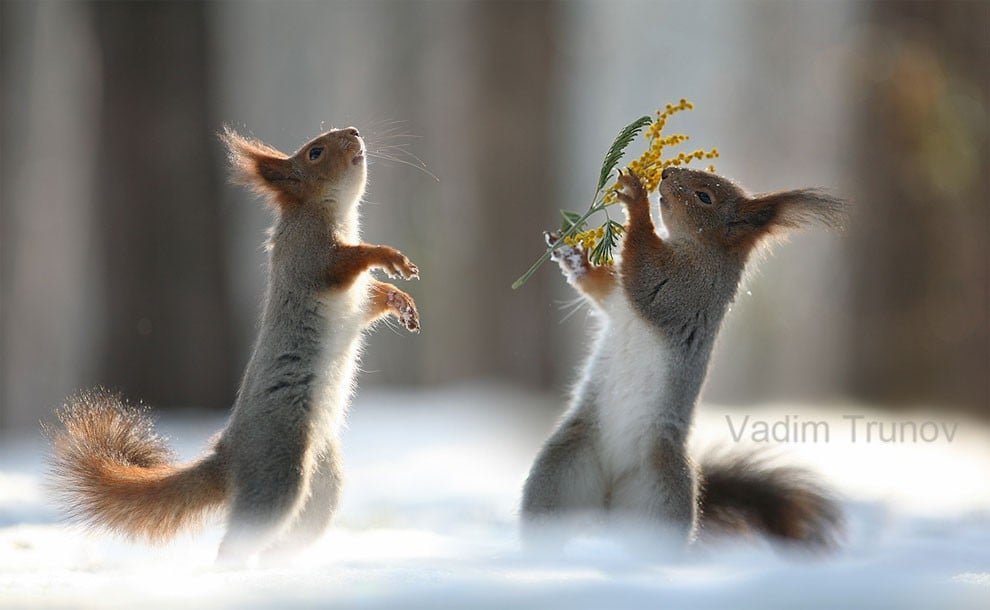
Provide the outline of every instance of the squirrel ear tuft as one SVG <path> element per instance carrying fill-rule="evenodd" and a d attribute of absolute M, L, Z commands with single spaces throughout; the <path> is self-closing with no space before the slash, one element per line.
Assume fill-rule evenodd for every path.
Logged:
<path fill-rule="evenodd" d="M 802 227 L 815 223 L 834 228 L 841 228 L 845 217 L 846 202 L 817 189 L 800 189 L 766 194 L 743 200 L 737 205 L 733 219 L 728 224 L 728 234 L 742 244 L 749 247 L 755 246 L 763 238 L 782 235 L 788 230 Z"/>
<path fill-rule="evenodd" d="M 283 153 L 259 140 L 242 136 L 229 127 L 225 127 L 219 137 L 226 147 L 233 172 L 232 181 L 252 187 L 256 192 L 267 197 L 280 208 L 288 207 L 298 202 L 299 178 L 295 173 L 291 160 Z"/>
<path fill-rule="evenodd" d="M 816 223 L 829 227 L 840 228 L 845 217 L 846 203 L 818 189 L 801 189 L 771 193 L 744 200 L 737 207 L 734 222 L 745 224 L 752 228 L 768 230 L 779 228 L 797 228 Z"/>

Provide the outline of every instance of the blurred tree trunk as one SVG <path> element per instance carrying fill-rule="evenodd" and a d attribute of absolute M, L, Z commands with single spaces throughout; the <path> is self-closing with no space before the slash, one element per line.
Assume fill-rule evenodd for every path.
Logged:
<path fill-rule="evenodd" d="M 87 6 L 75 3 L 41 3 L 0 1 L 0 107 L 0 284 L 0 428 L 36 427 L 66 395 L 92 379 L 93 337 L 101 331 L 93 321 L 93 292 L 100 281 L 91 237 L 93 145 L 96 135 L 95 114 L 100 81 L 92 69 L 94 49 Z"/>
<path fill-rule="evenodd" d="M 105 265 L 105 327 L 97 377 L 101 383 L 123 390 L 127 396 L 160 405 L 227 406 L 234 395 L 226 287 L 222 266 L 222 244 L 213 122 L 209 119 L 211 94 L 207 6 L 189 2 L 95 2 L 90 4 L 105 86 L 102 95 L 96 170 L 96 215 Z"/>
<path fill-rule="evenodd" d="M 507 378 L 541 388 L 548 387 L 553 373 L 549 345 L 557 313 L 551 306 L 551 283 L 537 280 L 514 292 L 507 287 L 542 253 L 541 226 L 519 225 L 520 219 L 533 218 L 533 210 L 557 200 L 551 168 L 555 155 L 553 134 L 558 71 L 555 43 L 561 23 L 561 8 L 556 2 L 525 3 L 475 3 L 473 14 L 478 47 L 476 97 L 472 104 L 477 120 L 469 138 L 476 142 L 477 164 L 487 170 L 478 173 L 477 205 L 480 225 L 485 228 L 473 253 L 473 267 L 480 271 L 472 274 L 474 306 L 466 312 L 480 333 L 481 354 L 491 360 L 480 364 L 473 376 Z M 529 236 L 527 248 L 507 248 L 505 236 L 522 231 Z M 487 273 L 496 257 L 505 276 Z M 488 155 L 488 150 L 509 151 L 513 154 Z"/>
<path fill-rule="evenodd" d="M 365 376 L 361 383 L 448 383 L 469 380 L 509 380 L 542 389 L 551 384 L 554 375 L 549 348 L 559 314 L 551 303 L 555 272 L 544 272 L 516 292 L 509 285 L 543 252 L 540 231 L 545 225 L 536 217 L 549 216 L 557 224 L 556 212 L 542 213 L 558 199 L 553 171 L 557 54 L 554 42 L 562 25 L 558 3 L 462 3 L 373 5 L 386 8 L 383 18 L 360 28 L 366 32 L 386 24 L 385 35 L 396 49 L 372 73 L 382 98 L 402 96 L 400 116 L 423 129 L 419 151 L 443 180 L 443 188 L 393 166 L 372 167 L 372 188 L 394 193 L 382 206 L 365 206 L 367 239 L 400 245 L 424 269 L 422 280 L 409 287 L 423 314 L 423 335 L 410 339 L 379 332 L 370 336 L 363 367 L 377 374 Z M 525 234 L 526 248 L 510 246 Z M 422 49 L 422 39 L 433 41 Z M 359 100 L 341 106 L 355 106 Z"/>
<path fill-rule="evenodd" d="M 862 100 L 857 128 L 857 211 L 852 225 L 854 238 L 849 376 L 854 394 L 889 404 L 946 403 L 986 415 L 990 409 L 990 336 L 987 280 L 990 276 L 987 119 L 990 5 L 980 2 L 875 2 L 869 5 L 870 23 L 864 57 L 876 57 L 858 64 Z"/>
<path fill-rule="evenodd" d="M 551 287 L 560 286 L 559 274 L 549 268 L 517 292 L 508 288 L 542 251 L 540 228 L 559 222 L 555 148 L 559 112 L 558 47 L 567 9 L 561 3 L 438 2 L 377 2 L 293 3 L 291 11 L 276 3 L 220 3 L 215 5 L 226 100 L 225 118 L 284 150 L 291 150 L 326 126 L 355 124 L 367 138 L 371 149 L 413 142 L 411 148 L 443 182 L 439 183 L 400 164 L 372 159 L 368 194 L 361 210 L 363 239 L 398 247 L 422 268 L 422 279 L 407 286 L 422 314 L 423 334 L 413 337 L 380 329 L 369 334 L 359 382 L 362 388 L 378 385 L 458 383 L 477 380 L 508 380 L 543 388 L 551 383 L 550 337 L 560 316 L 552 301 Z M 259 206 L 248 206 L 250 219 L 235 228 L 238 257 L 251 257 L 235 285 L 239 318 L 254 321 L 258 289 L 257 238 L 269 215 Z M 228 190 L 240 210 L 247 195 L 234 188 Z M 284 40 L 307 40 L 304 53 Z M 524 234 L 526 247 L 514 246 Z"/>

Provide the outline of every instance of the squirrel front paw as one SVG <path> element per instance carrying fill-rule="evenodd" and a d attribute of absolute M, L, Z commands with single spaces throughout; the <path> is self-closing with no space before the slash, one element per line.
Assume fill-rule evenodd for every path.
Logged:
<path fill-rule="evenodd" d="M 649 210 L 649 202 L 648 195 L 639 177 L 630 170 L 620 174 L 618 181 L 620 187 L 616 192 L 617 198 L 627 206 L 630 211 L 639 210 Z"/>
<path fill-rule="evenodd" d="M 409 295 L 397 289 L 387 291 L 386 301 L 389 308 L 404 327 L 411 332 L 417 333 L 420 332 L 420 324 L 418 312 L 416 308 L 415 303 Z"/>
<path fill-rule="evenodd" d="M 380 262 L 381 267 L 390 278 L 402 277 L 407 280 L 419 277 L 418 267 L 399 251 L 392 248 L 386 248 Z"/>
<path fill-rule="evenodd" d="M 550 259 L 557 262 L 567 281 L 572 284 L 579 279 L 587 274 L 591 266 L 587 252 L 582 245 L 571 246 L 567 244 L 562 244 L 551 250 Z M 560 241 L 560 234 L 556 232 L 545 232 L 544 237 L 548 247 L 552 247 Z"/>

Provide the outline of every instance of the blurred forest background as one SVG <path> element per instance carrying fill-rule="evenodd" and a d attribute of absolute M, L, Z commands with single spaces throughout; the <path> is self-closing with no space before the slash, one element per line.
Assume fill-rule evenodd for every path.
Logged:
<path fill-rule="evenodd" d="M 977 1 L 421 2 L 0 2 L 0 427 L 34 426 L 75 389 L 101 383 L 157 406 L 228 408 L 248 357 L 264 287 L 263 237 L 270 213 L 244 190 L 226 183 L 225 159 L 216 134 L 226 122 L 289 153 L 326 128 L 357 125 L 375 150 L 405 144 L 440 180 L 401 164 L 376 161 L 363 210 L 365 240 L 399 247 L 422 268 L 422 280 L 407 287 L 420 306 L 424 331 L 419 337 L 380 329 L 369 337 L 360 386 L 412 387 L 493 382 L 562 395 L 584 353 L 588 314 L 566 315 L 571 293 L 550 265 L 518 292 L 508 287 L 542 251 L 541 230 L 558 224 L 558 208 L 586 208 L 602 155 L 622 124 L 684 96 L 697 104 L 695 112 L 677 116 L 669 127 L 723 153 L 716 168 L 754 191 L 825 186 L 854 204 L 846 233 L 809 231 L 776 248 L 740 293 L 716 353 L 704 400 L 727 403 L 782 400 L 867 402 L 899 409 L 924 406 L 988 415 L 990 401 L 988 81 L 990 73 L 990 3 Z"/>

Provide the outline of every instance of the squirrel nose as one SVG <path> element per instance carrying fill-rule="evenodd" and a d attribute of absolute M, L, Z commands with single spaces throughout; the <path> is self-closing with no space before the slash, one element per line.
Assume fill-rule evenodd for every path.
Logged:
<path fill-rule="evenodd" d="M 346 133 L 355 137 L 360 137 L 360 134 L 358 130 L 354 127 L 349 127 L 344 130 L 345 132 Z"/>
<path fill-rule="evenodd" d="M 663 170 L 661 174 L 661 179 L 665 179 L 669 177 L 677 168 L 672 167 L 668 167 L 664 169 Z"/>

